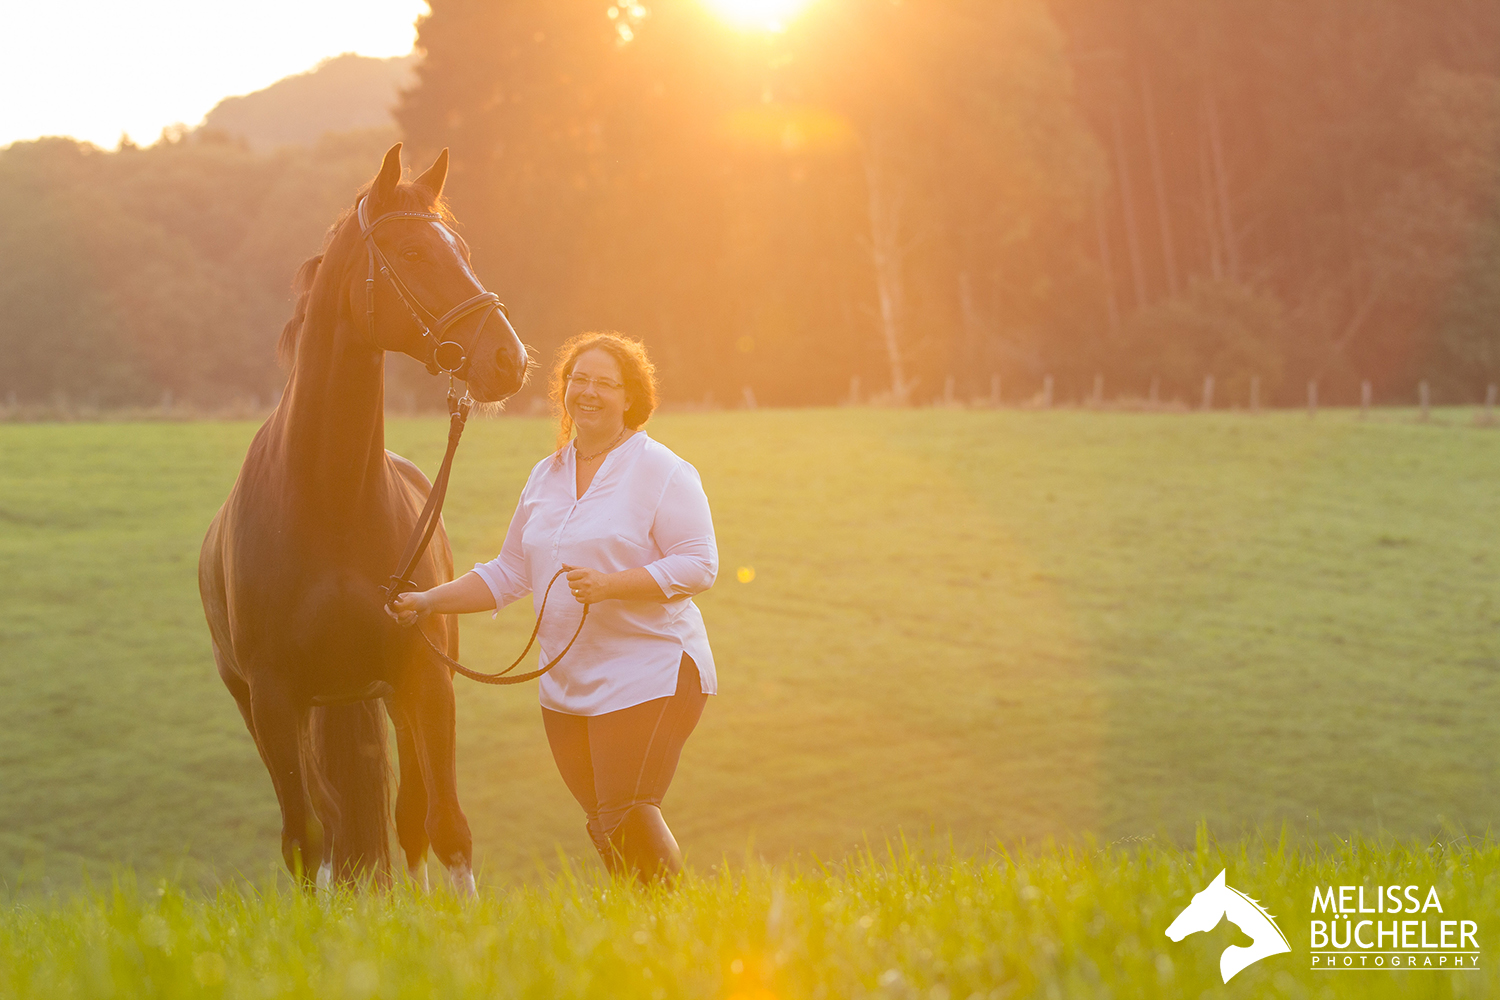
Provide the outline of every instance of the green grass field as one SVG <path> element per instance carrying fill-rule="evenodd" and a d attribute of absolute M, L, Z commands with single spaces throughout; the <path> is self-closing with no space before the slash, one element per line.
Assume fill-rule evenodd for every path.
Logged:
<path fill-rule="evenodd" d="M 700 599 L 719 663 L 721 690 L 689 744 L 666 810 L 695 868 L 749 855 L 810 865 L 898 833 L 967 853 L 1054 837 L 1189 843 L 1200 818 L 1223 837 L 1289 824 L 1297 843 L 1360 832 L 1405 838 L 1487 831 L 1500 803 L 1495 750 L 1500 729 L 1496 487 L 1500 435 L 1450 410 L 1428 425 L 1392 411 L 1362 423 L 1346 412 L 1211 415 L 855 409 L 662 415 L 649 430 L 699 467 L 714 509 L 723 564 L 719 583 Z M 212 666 L 193 576 L 201 533 L 231 484 L 254 426 L 247 423 L 0 425 L 0 878 L 16 892 L 66 887 L 124 866 L 186 879 L 264 878 L 277 864 L 279 817 L 268 779 Z M 594 865 L 578 813 L 549 760 L 533 691 L 458 682 L 461 789 L 487 882 L 508 887 L 560 868 L 560 854 Z M 525 472 L 548 448 L 552 428 L 540 419 L 476 421 L 461 448 L 446 518 L 461 568 L 497 550 Z M 525 641 L 528 609 L 465 620 L 465 660 L 495 665 Z M 444 440 L 440 421 L 392 423 L 388 443 L 432 471 Z"/>
<path fill-rule="evenodd" d="M 1412 968 L 1392 971 L 1385 956 L 1353 955 L 1347 969 L 1313 970 L 1308 950 L 1313 890 L 1353 883 L 1434 887 L 1449 918 L 1500 914 L 1500 847 L 1457 844 L 1405 845 L 1359 839 L 1326 852 L 1259 840 L 1222 848 L 1204 834 L 1194 848 L 1072 849 L 975 858 L 912 855 L 888 848 L 830 867 L 783 865 L 693 872 L 674 894 L 644 893 L 569 870 L 463 904 L 444 894 L 419 899 L 407 891 L 313 899 L 279 886 L 201 896 L 168 883 L 125 881 L 59 905 L 0 907 L 0 996 L 57 1000 L 112 997 L 340 998 L 640 998 L 644 1000 L 790 1000 L 804 998 L 889 998 L 893 1000 L 985 1000 L 1014 997 L 1433 998 L 1490 996 L 1498 986 L 1491 928 L 1478 918 L 1483 954 L 1475 971 L 1440 971 L 1437 953 L 1414 956 Z M 1174 943 L 1163 932 L 1174 917 L 1223 868 L 1234 885 L 1257 897 L 1273 912 L 1293 951 L 1264 958 L 1221 984 L 1219 953 L 1250 941 L 1227 922 Z"/>

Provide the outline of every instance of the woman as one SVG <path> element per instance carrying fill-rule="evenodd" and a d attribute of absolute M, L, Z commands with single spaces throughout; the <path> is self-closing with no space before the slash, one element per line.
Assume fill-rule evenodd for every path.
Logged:
<path fill-rule="evenodd" d="M 701 613 L 690 598 L 713 584 L 719 563 L 709 508 L 696 469 L 640 430 L 657 404 L 654 370 L 642 344 L 614 333 L 588 333 L 564 343 L 550 388 L 560 416 L 559 450 L 536 465 L 528 478 L 499 555 L 451 583 L 397 597 L 391 612 L 406 625 L 427 614 L 476 612 L 504 606 L 530 593 L 540 609 L 549 581 L 562 569 L 576 605 L 550 601 L 538 637 L 543 663 L 567 646 L 586 604 L 589 615 L 571 651 L 539 681 L 542 713 L 549 744 L 566 785 L 586 812 L 588 833 L 610 872 L 625 871 L 646 882 L 681 870 L 681 854 L 659 808 L 686 740 L 718 685 Z"/>

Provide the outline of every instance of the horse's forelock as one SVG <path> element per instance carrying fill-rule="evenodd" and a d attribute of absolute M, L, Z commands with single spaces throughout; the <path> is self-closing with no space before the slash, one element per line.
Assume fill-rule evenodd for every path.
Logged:
<path fill-rule="evenodd" d="M 426 186 L 410 181 L 403 181 L 397 184 L 388 203 L 380 206 L 381 214 L 392 211 L 434 213 L 440 215 L 448 224 L 453 224 L 454 220 L 446 201 L 441 195 L 436 195 Z M 374 184 L 373 180 L 358 191 L 355 202 L 369 194 Z"/>

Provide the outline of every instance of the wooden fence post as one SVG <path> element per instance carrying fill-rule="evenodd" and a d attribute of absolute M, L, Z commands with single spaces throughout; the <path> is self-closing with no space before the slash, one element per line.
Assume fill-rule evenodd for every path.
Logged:
<path fill-rule="evenodd" d="M 1104 381 L 1104 375 L 1101 373 L 1095 375 L 1093 390 L 1092 402 L 1095 407 L 1102 406 L 1103 401 Z"/>
<path fill-rule="evenodd" d="M 994 407 L 1000 407 L 1002 399 L 1001 392 L 1001 376 L 997 373 L 992 375 L 991 380 L 991 402 Z"/>
<path fill-rule="evenodd" d="M 849 401 L 851 405 L 859 405 L 861 384 L 860 376 L 856 374 L 851 377 Z"/>
<path fill-rule="evenodd" d="M 1430 400 L 1430 388 L 1427 380 L 1422 380 L 1419 384 L 1420 414 L 1420 421 L 1427 422 L 1429 418 Z"/>
<path fill-rule="evenodd" d="M 955 378 L 952 374 L 948 374 L 945 379 L 943 397 L 944 405 L 950 407 L 954 405 L 955 399 Z"/>
<path fill-rule="evenodd" d="M 757 402 L 754 393 L 750 386 L 747 385 L 743 387 L 742 394 L 745 407 L 749 409 L 757 409 Z"/>
<path fill-rule="evenodd" d="M 1360 419 L 1367 419 L 1372 400 L 1372 388 L 1371 384 L 1367 379 L 1361 382 L 1361 410 Z"/>
<path fill-rule="evenodd" d="M 1310 418 L 1316 415 L 1318 400 L 1317 380 L 1310 380 L 1308 383 L 1308 414 Z"/>
<path fill-rule="evenodd" d="M 1042 404 L 1044 408 L 1051 408 L 1053 404 L 1054 377 L 1049 374 L 1044 377 L 1043 386 L 1043 402 Z"/>
<path fill-rule="evenodd" d="M 1213 406 L 1214 389 L 1215 381 L 1213 374 L 1205 375 L 1202 396 L 1202 409 L 1206 411 L 1211 410 Z"/>
<path fill-rule="evenodd" d="M 1250 410 L 1253 412 L 1259 412 L 1260 406 L 1260 377 L 1257 375 L 1251 377 L 1250 386 Z"/>
<path fill-rule="evenodd" d="M 1149 402 L 1153 407 L 1159 404 L 1159 377 L 1153 376 L 1150 383 L 1149 392 Z"/>
<path fill-rule="evenodd" d="M 1487 388 L 1484 416 L 1484 423 L 1489 424 L 1494 422 L 1493 412 L 1497 397 L 1497 389 L 1500 389 L 1496 384 L 1490 383 Z M 12 392 L 12 407 L 14 407 L 14 395 Z"/>

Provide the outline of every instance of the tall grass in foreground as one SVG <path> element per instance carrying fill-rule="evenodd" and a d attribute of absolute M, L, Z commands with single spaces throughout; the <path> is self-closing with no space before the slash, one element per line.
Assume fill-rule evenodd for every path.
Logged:
<path fill-rule="evenodd" d="M 948 857 L 920 856 L 896 846 L 836 866 L 719 868 L 689 875 L 675 892 L 643 892 L 571 870 L 464 904 L 443 892 L 420 898 L 409 890 L 313 898 L 281 886 L 200 896 L 168 884 L 142 885 L 124 876 L 110 889 L 55 903 L 9 902 L 0 912 L 0 995 L 20 997 L 618 997 L 666 998 L 1043 997 L 1488 996 L 1496 985 L 1495 921 L 1500 920 L 1500 844 L 1459 842 L 1422 845 L 1357 839 L 1329 848 L 1260 838 L 1220 845 L 1201 831 L 1194 850 L 1145 845 Z M 1313 972 L 1308 953 L 1309 910 L 1314 886 L 1360 884 L 1437 886 L 1446 916 L 1479 921 L 1480 971 Z M 1231 884 L 1259 899 L 1276 917 L 1293 950 L 1252 965 L 1224 987 L 1217 968 L 1222 949 L 1244 939 L 1229 923 L 1174 944 L 1163 935 L 1169 922 L 1223 867 Z"/>

